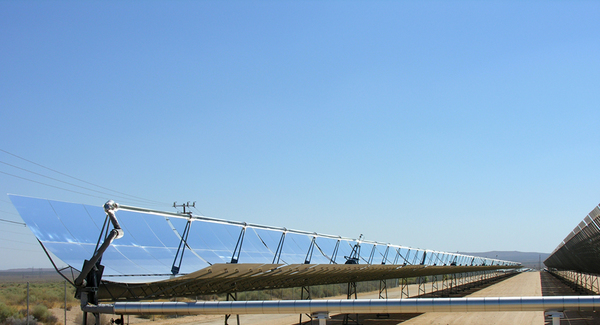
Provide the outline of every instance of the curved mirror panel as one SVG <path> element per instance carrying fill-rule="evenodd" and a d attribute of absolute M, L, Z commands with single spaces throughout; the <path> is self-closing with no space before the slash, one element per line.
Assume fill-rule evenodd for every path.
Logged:
<path fill-rule="evenodd" d="M 512 264 L 508 262 L 443 252 L 427 251 L 369 241 L 357 245 L 357 240 L 321 234 L 275 228 L 216 219 L 121 206 L 115 212 L 124 236 L 114 240 L 102 256 L 101 262 L 105 268 L 103 276 L 112 281 L 129 283 L 155 281 L 174 278 L 201 270 L 212 265 L 215 272 L 225 272 L 230 267 L 229 263 L 248 264 L 285 264 L 278 269 L 287 274 L 296 274 L 304 269 L 286 269 L 286 264 L 310 264 L 307 275 L 322 269 L 319 265 L 352 263 L 397 265 L 412 264 L 441 265 L 455 263 L 461 265 L 487 265 Z M 115 227 L 108 219 L 102 207 L 15 196 L 11 195 L 10 199 L 27 225 L 49 252 L 76 270 L 80 270 L 84 260 L 91 258 L 98 243 L 104 240 L 103 226 L 111 230 Z M 577 234 L 570 236 L 569 240 L 580 240 L 586 236 L 600 237 L 597 226 L 591 220 L 584 223 Z M 245 272 L 262 272 L 266 274 L 281 274 L 267 269 L 250 267 Z M 582 263 L 561 253 L 555 254 L 556 260 Z M 212 271 L 200 274 L 209 275 Z"/>

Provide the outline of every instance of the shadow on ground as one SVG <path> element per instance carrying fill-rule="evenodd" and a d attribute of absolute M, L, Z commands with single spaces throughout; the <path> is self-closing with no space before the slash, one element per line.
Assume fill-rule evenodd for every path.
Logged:
<path fill-rule="evenodd" d="M 557 278 L 547 272 L 541 272 L 540 274 L 542 293 L 543 296 L 564 296 L 581 295 L 586 294 L 577 292 Z M 561 324 L 578 325 L 583 325 L 600 324 L 600 315 L 596 312 L 589 312 L 567 311 L 564 318 L 561 320 Z M 545 325 L 551 325 L 552 321 L 550 318 L 546 318 Z"/>
<path fill-rule="evenodd" d="M 349 324 L 372 325 L 389 325 L 401 323 L 422 314 L 423 313 L 396 313 L 392 314 L 351 314 L 347 316 L 344 314 L 332 315 L 326 324 Z M 488 280 L 474 284 L 472 283 L 467 284 L 457 287 L 451 292 L 443 290 L 418 296 L 415 298 L 446 297 L 462 297 L 502 281 L 516 274 L 511 274 L 504 277 Z M 303 320 L 302 324 L 311 324 L 311 322 L 306 316 L 301 320 Z M 318 320 L 314 319 L 312 324 L 318 324 Z M 346 320 L 344 319 L 350 317 Z"/>

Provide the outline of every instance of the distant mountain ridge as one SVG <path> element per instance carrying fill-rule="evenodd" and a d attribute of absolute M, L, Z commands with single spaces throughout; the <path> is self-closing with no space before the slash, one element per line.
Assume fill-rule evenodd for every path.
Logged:
<path fill-rule="evenodd" d="M 21 268 L 19 269 L 0 270 L 0 283 L 5 282 L 19 282 L 32 281 L 36 282 L 55 281 L 60 281 L 64 279 L 52 268 Z"/>
<path fill-rule="evenodd" d="M 504 251 L 491 251 L 487 252 L 461 252 L 461 254 L 505 260 L 509 261 L 518 262 L 522 264 L 523 266 L 537 269 L 541 263 L 541 268 L 545 268 L 544 267 L 543 261 L 551 254 L 546 253 L 534 252 L 505 251 Z"/>

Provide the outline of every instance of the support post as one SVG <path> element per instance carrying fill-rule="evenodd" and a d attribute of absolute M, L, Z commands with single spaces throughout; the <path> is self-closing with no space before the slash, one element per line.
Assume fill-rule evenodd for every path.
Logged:
<path fill-rule="evenodd" d="M 349 282 L 348 284 L 347 299 L 357 299 L 357 286 L 356 282 Z M 345 314 L 344 317 L 343 324 L 345 325 L 350 324 L 351 318 L 350 319 L 350 314 Z M 355 323 L 357 324 L 359 323 L 358 314 L 355 314 Z"/>
<path fill-rule="evenodd" d="M 433 278 L 431 282 L 431 293 L 433 294 L 438 291 L 438 276 L 436 275 L 437 276 L 433 276 Z"/>
<path fill-rule="evenodd" d="M 564 317 L 564 313 L 563 312 L 553 311 L 548 311 L 550 312 L 545 312 L 545 316 L 550 316 L 552 319 L 552 325 L 560 325 L 560 319 Z"/>
<path fill-rule="evenodd" d="M 408 278 L 402 278 L 401 281 L 401 292 L 400 299 L 404 298 L 404 297 L 408 298 L 409 296 Z"/>
<path fill-rule="evenodd" d="M 452 273 L 451 287 L 450 292 L 451 290 L 451 294 L 457 292 L 457 278 L 455 272 L 453 275 Z"/>
<path fill-rule="evenodd" d="M 443 275 L 442 284 L 442 296 L 449 296 L 448 278 L 448 275 L 446 274 Z"/>
<path fill-rule="evenodd" d="M 64 325 L 67 325 L 67 282 L 65 279 L 64 284 Z"/>
<path fill-rule="evenodd" d="M 380 279 L 379 292 L 379 299 L 387 299 L 388 297 L 387 285 L 387 281 L 386 279 L 382 279 L 381 281 Z"/>
<path fill-rule="evenodd" d="M 301 300 L 311 300 L 310 289 L 310 287 L 308 286 L 302 286 L 301 291 Z M 306 314 L 307 316 L 310 320 L 312 323 L 313 315 Z M 302 314 L 300 314 L 299 317 L 299 324 L 303 323 L 302 322 Z"/>
<path fill-rule="evenodd" d="M 227 293 L 227 301 L 233 300 L 231 301 L 237 301 L 237 292 L 233 293 Z M 228 321 L 231 316 L 231 314 L 227 314 L 226 316 L 225 314 L 225 319 L 224 324 L 227 325 L 228 325 Z M 236 315 L 237 325 L 240 325 L 240 322 L 239 315 Z"/>
<path fill-rule="evenodd" d="M 317 313 L 313 313 L 311 319 L 313 319 L 315 318 L 319 320 L 319 325 L 326 325 L 327 318 L 328 320 L 329 318 L 329 313 L 327 312 L 315 312 Z"/>
<path fill-rule="evenodd" d="M 424 295 L 426 292 L 425 284 L 427 283 L 427 277 L 423 277 L 421 276 L 419 277 L 418 278 L 418 296 Z"/>
<path fill-rule="evenodd" d="M 29 294 L 30 284 L 31 283 L 27 282 L 27 313 L 26 324 L 29 325 Z"/>
<path fill-rule="evenodd" d="M 387 285 L 387 281 L 386 279 L 382 279 L 381 281 L 380 279 L 379 292 L 379 299 L 388 299 Z M 377 318 L 389 318 L 389 313 L 378 313 L 377 316 Z"/>

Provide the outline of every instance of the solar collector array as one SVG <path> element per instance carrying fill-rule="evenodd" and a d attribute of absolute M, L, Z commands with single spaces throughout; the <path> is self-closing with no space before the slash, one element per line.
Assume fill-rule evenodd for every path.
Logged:
<path fill-rule="evenodd" d="M 596 206 L 574 229 L 559 245 L 544 262 L 547 267 L 562 270 L 568 270 L 594 274 L 600 274 L 600 207 Z"/>
<path fill-rule="evenodd" d="M 435 251 L 418 249 L 364 240 L 188 215 L 148 210 L 131 207 L 121 207 L 115 214 L 124 233 L 123 237 L 115 240 L 104 253 L 101 261 L 104 267 L 102 291 L 105 297 L 129 297 L 121 294 L 114 295 L 109 293 L 126 288 L 125 293 L 137 288 L 143 292 L 167 292 L 163 288 L 169 287 L 172 295 L 192 292 L 174 290 L 193 279 L 196 294 L 265 288 L 332 283 L 410 276 L 518 267 L 517 263 Z M 45 248 L 71 267 L 80 271 L 84 260 L 92 257 L 98 244 L 102 242 L 101 234 L 104 226 L 110 226 L 104 209 L 100 207 L 10 195 L 10 198 L 24 220 Z M 353 252 L 357 248 L 357 265 L 346 265 Z M 448 269 L 449 265 L 462 265 L 463 268 Z M 235 283 L 235 288 L 227 287 L 229 282 Z M 217 277 L 215 272 L 227 271 Z M 404 265 L 414 266 L 400 270 Z M 237 270 L 233 274 L 226 270 Z"/>

